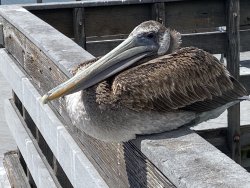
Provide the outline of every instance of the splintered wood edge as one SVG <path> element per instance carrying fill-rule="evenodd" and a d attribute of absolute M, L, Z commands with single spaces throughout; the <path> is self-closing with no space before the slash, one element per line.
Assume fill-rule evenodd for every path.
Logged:
<path fill-rule="evenodd" d="M 104 181 L 91 163 L 79 147 L 75 142 L 72 137 L 51 109 L 47 105 L 43 105 L 40 101 L 41 96 L 28 79 L 10 57 L 4 49 L 0 49 L 0 70 L 26 108 L 35 123 L 65 172 L 74 187 L 80 187 L 83 185 L 90 187 L 108 187 Z M 25 134 L 23 131 L 20 134 L 16 131 L 23 128 L 21 127 L 17 128 L 11 126 L 18 126 L 14 123 L 19 123 L 20 119 L 14 118 L 15 114 L 11 113 L 14 111 L 6 104 L 6 119 L 12 133 L 16 139 Z M 28 158 L 26 150 L 22 144 L 27 143 L 23 140 L 16 140 L 23 155 L 26 159 Z M 36 177 L 33 177 L 35 181 Z M 32 172 L 32 168 L 30 171 Z"/>

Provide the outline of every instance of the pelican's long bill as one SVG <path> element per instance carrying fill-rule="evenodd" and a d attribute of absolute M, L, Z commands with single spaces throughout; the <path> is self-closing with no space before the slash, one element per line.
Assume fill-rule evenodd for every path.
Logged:
<path fill-rule="evenodd" d="M 63 96 L 69 94 L 85 89 L 92 86 L 105 79 L 123 70 L 142 58 L 151 54 L 157 51 L 158 48 L 159 47 L 151 43 L 146 40 L 138 40 L 138 38 L 134 36 L 130 36 L 114 49 L 97 61 L 85 69 L 80 71 L 74 76 L 70 79 L 51 90 L 46 94 L 41 99 L 43 103 L 47 103 L 49 101 Z"/>

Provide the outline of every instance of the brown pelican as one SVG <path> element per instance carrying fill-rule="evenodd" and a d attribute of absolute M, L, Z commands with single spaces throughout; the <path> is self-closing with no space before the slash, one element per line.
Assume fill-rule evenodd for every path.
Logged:
<path fill-rule="evenodd" d="M 135 138 L 135 135 L 157 133 L 174 129 L 186 124 L 195 124 L 218 116 L 226 109 L 241 100 L 246 99 L 247 92 L 243 86 L 231 76 L 224 66 L 212 55 L 200 49 L 190 47 L 178 49 L 180 42 L 180 34 L 165 27 L 159 23 L 154 21 L 148 21 L 141 24 L 134 29 L 125 41 L 103 57 L 83 64 L 76 69 L 75 74 L 72 78 L 53 89 L 43 96 L 42 101 L 45 103 L 56 98 L 67 95 L 65 98 L 67 109 L 72 120 L 73 124 L 77 124 L 88 134 L 98 139 L 106 141 L 126 141 Z"/>

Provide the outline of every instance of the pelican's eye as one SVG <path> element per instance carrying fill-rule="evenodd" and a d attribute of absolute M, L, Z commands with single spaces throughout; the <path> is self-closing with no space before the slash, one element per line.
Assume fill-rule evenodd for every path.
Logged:
<path fill-rule="evenodd" d="M 149 39 L 155 38 L 154 37 L 154 33 L 149 33 L 145 36 Z"/>

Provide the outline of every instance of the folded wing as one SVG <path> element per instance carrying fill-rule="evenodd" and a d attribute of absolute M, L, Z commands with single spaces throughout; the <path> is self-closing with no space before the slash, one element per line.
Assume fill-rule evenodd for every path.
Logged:
<path fill-rule="evenodd" d="M 114 101 L 119 102 L 121 105 L 136 111 L 147 110 L 167 111 L 182 110 L 188 110 L 200 112 L 211 110 L 230 102 L 236 100 L 240 97 L 247 95 L 247 92 L 241 84 L 231 76 L 224 66 L 212 55 L 200 49 L 192 47 L 185 47 L 172 54 L 166 55 L 152 60 L 122 72 L 116 76 L 112 83 L 112 90 L 111 90 Z"/>

